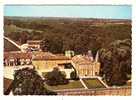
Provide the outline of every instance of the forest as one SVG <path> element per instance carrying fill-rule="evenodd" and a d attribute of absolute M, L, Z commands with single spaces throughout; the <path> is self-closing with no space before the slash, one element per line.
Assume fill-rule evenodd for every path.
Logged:
<path fill-rule="evenodd" d="M 47 18 L 41 17 L 43 18 L 16 17 L 4 17 L 4 35 L 21 44 L 26 43 L 27 40 L 45 40 L 48 47 L 48 50 L 54 53 L 64 53 L 65 50 L 71 50 L 75 51 L 76 54 L 79 54 L 87 52 L 88 50 L 92 50 L 94 54 L 95 52 L 101 48 L 106 46 L 110 43 L 116 40 L 131 39 L 131 20 L 120 20 L 100 19 L 74 18 Z"/>

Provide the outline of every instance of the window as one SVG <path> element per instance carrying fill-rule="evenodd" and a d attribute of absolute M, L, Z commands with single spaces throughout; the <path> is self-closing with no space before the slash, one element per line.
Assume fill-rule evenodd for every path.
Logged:
<path fill-rule="evenodd" d="M 96 73 L 95 71 L 95 75 L 98 75 L 97 71 Z"/>

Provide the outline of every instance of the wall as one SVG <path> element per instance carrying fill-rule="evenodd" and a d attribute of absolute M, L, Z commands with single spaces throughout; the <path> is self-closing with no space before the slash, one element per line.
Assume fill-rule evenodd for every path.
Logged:
<path fill-rule="evenodd" d="M 84 75 L 90 76 L 94 76 L 98 75 L 100 70 L 100 63 L 96 62 L 91 63 L 93 64 L 75 64 L 75 67 L 80 77 L 81 76 L 86 76 Z M 97 74 L 96 73 L 97 71 Z"/>
<path fill-rule="evenodd" d="M 53 68 L 58 66 L 58 64 L 69 63 L 71 63 L 71 60 L 44 60 L 46 61 L 42 60 L 36 60 L 32 61 L 33 64 L 34 65 L 36 70 L 37 70 L 40 75 L 42 75 L 43 72 L 49 72 L 53 70 Z M 71 69 L 67 69 L 61 68 L 59 66 L 60 71 L 64 71 L 66 74 L 66 78 L 70 78 L 70 73 L 75 70 Z"/>
<path fill-rule="evenodd" d="M 94 89 L 78 89 L 64 90 L 59 90 L 55 91 L 59 94 L 57 95 L 88 95 L 93 96 L 106 95 L 110 96 L 114 95 L 123 96 L 130 96 L 131 94 L 131 87 L 123 87 L 119 88 L 108 88 Z"/>
<path fill-rule="evenodd" d="M 47 70 L 52 69 L 57 66 L 59 65 L 57 64 L 69 63 L 72 61 L 70 60 L 33 60 L 32 62 L 36 69 L 39 70 Z"/>

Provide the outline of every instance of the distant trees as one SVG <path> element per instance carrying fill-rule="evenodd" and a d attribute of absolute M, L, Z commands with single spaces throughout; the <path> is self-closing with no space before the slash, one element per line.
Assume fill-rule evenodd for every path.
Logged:
<path fill-rule="evenodd" d="M 101 49 L 100 51 L 100 55 L 101 69 L 101 76 L 102 74 L 105 78 L 106 82 L 110 85 L 121 85 L 125 84 L 128 79 L 128 77 L 127 76 L 131 74 L 131 41 L 130 39 L 126 39 L 124 40 L 118 40 L 112 43 L 106 48 Z"/>
<path fill-rule="evenodd" d="M 42 80 L 42 79 L 34 69 L 27 68 L 23 68 L 25 69 L 22 69 L 15 71 L 13 85 L 12 91 L 14 95 L 56 95 L 56 93 L 45 88 L 44 84 L 44 80 Z"/>
<path fill-rule="evenodd" d="M 44 51 L 49 51 L 53 53 L 62 53 L 63 51 L 63 42 L 62 38 L 56 35 L 52 36 L 50 36 L 50 35 L 46 37 L 42 40 L 41 45 L 41 49 Z M 53 38 L 52 39 L 52 37 L 53 37 Z"/>
<path fill-rule="evenodd" d="M 54 71 L 49 72 L 44 76 L 47 84 L 50 85 L 58 85 L 67 84 L 68 82 L 68 80 L 66 78 L 66 74 L 61 72 L 56 66 L 53 70 Z"/>
<path fill-rule="evenodd" d="M 27 31 L 22 31 L 24 32 L 20 33 L 20 37 L 19 40 L 21 44 L 22 44 L 26 43 L 28 39 L 28 35 L 29 35 Z"/>
<path fill-rule="evenodd" d="M 131 39 L 131 24 L 125 23 L 127 24 L 108 24 L 108 22 L 103 20 L 104 23 L 105 21 L 105 24 L 99 25 L 95 24 L 95 22 L 101 24 L 101 19 L 99 20 L 100 19 L 90 21 L 90 19 L 86 19 L 86 21 L 81 20 L 65 19 L 54 19 L 38 18 L 11 18 L 5 17 L 4 30 L 5 31 L 4 35 L 7 36 L 12 39 L 21 42 L 21 44 L 26 42 L 27 39 L 36 40 L 41 40 L 45 41 L 42 47 L 43 51 L 47 51 L 45 50 L 55 53 L 65 53 L 63 52 L 67 50 L 71 50 L 75 51 L 75 54 L 79 54 L 84 53 L 91 49 L 93 53 L 94 54 L 95 54 L 97 50 L 103 47 L 105 47 L 110 43 L 116 40 L 122 40 L 127 38 Z M 24 31 L 26 32 L 22 32 L 22 30 Z"/>
<path fill-rule="evenodd" d="M 17 41 L 18 43 L 23 44 L 27 42 L 29 35 L 27 31 L 20 31 L 22 32 L 15 31 L 17 32 L 6 33 L 6 35 L 4 36 L 8 37 L 14 41 Z"/>
<path fill-rule="evenodd" d="M 47 52 L 49 50 L 46 48 L 49 48 L 49 41 L 47 39 L 43 39 L 41 42 L 40 46 L 42 51 Z"/>

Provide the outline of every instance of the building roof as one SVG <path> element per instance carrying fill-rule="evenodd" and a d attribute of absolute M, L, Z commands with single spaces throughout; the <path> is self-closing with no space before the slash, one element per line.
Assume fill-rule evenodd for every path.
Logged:
<path fill-rule="evenodd" d="M 70 58 L 63 55 L 56 55 L 49 52 L 34 52 L 33 55 L 33 60 L 70 60 Z"/>
<path fill-rule="evenodd" d="M 27 44 L 32 45 L 36 45 L 41 43 L 41 40 L 29 40 L 28 39 Z"/>
<path fill-rule="evenodd" d="M 12 58 L 17 59 L 32 59 L 32 53 L 28 53 L 20 52 L 4 52 L 4 59 L 8 59 Z"/>
<path fill-rule="evenodd" d="M 77 56 L 72 57 L 72 61 L 77 64 L 92 64 L 92 62 L 88 57 L 80 55 L 75 55 Z"/>

